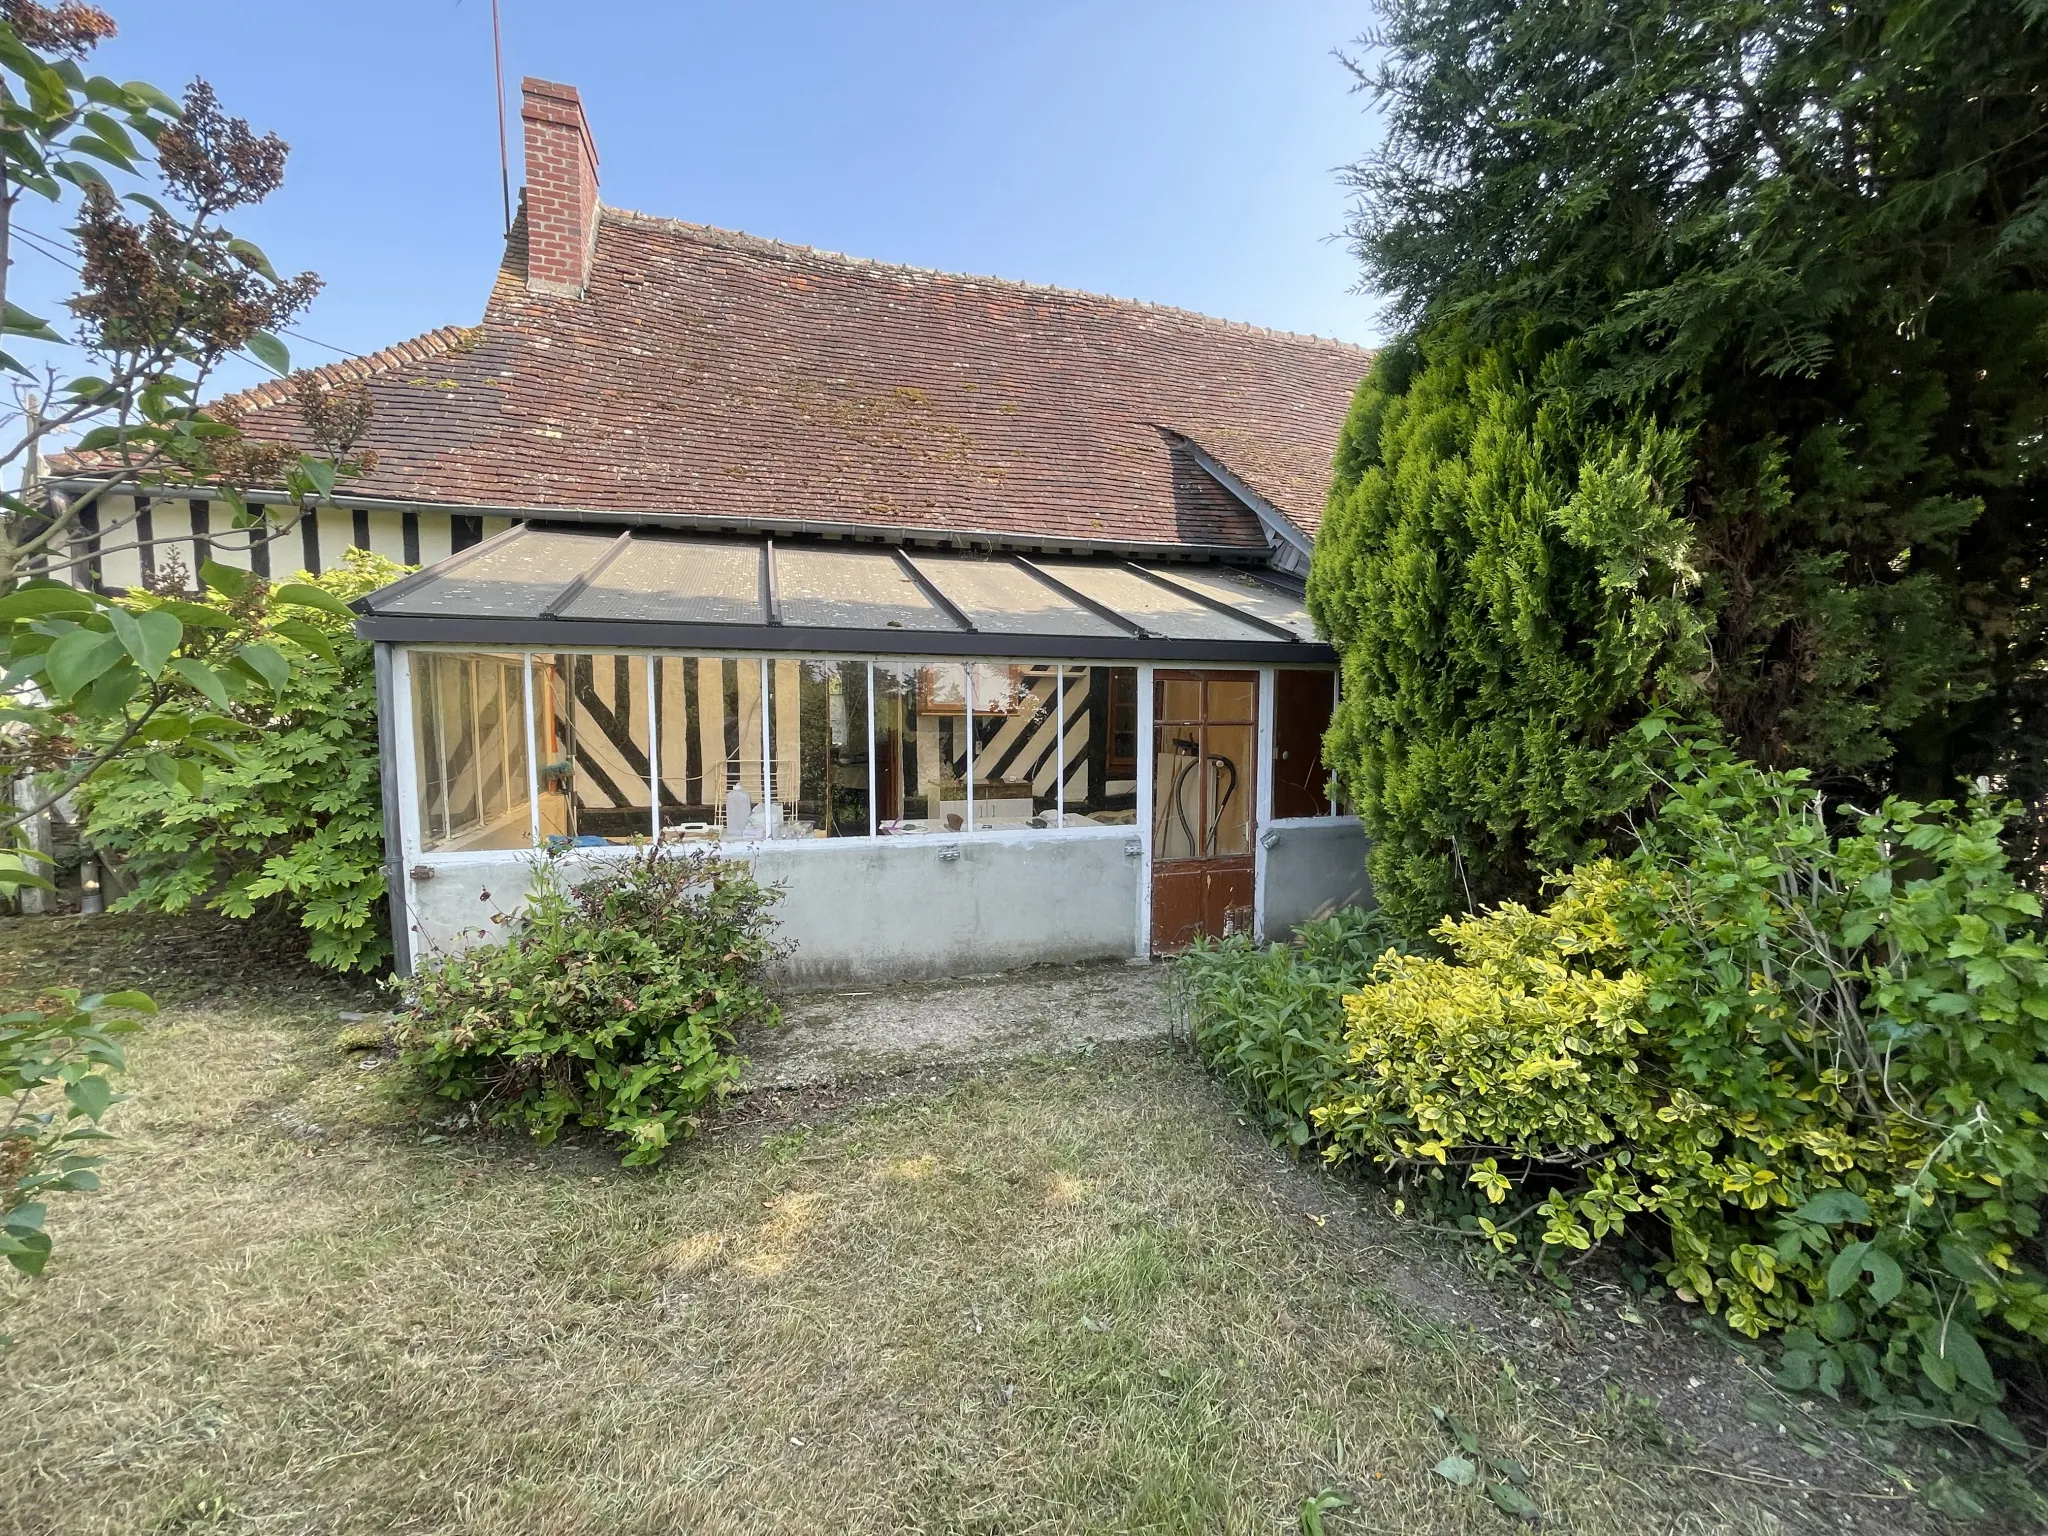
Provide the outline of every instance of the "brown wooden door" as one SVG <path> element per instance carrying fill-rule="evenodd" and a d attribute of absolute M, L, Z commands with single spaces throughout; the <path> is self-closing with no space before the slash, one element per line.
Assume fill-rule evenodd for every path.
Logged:
<path fill-rule="evenodd" d="M 1158 671 L 1154 673 L 1152 952 L 1171 955 L 1185 949 L 1198 936 L 1217 938 L 1251 929 L 1253 911 L 1258 685 L 1256 672 Z"/>

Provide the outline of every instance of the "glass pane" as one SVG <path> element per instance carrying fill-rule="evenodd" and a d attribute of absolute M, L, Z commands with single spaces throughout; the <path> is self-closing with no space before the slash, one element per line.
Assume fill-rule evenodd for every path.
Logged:
<path fill-rule="evenodd" d="M 804 659 L 772 662 L 772 781 L 777 808 L 771 836 L 785 838 L 869 835 L 868 782 L 867 664 L 859 661 Z"/>
<path fill-rule="evenodd" d="M 1205 719 L 1210 722 L 1253 724 L 1256 720 L 1256 682 L 1252 679 L 1212 680 L 1206 684 Z"/>
<path fill-rule="evenodd" d="M 1275 676 L 1273 760 L 1269 768 L 1273 776 L 1273 813 L 1276 819 L 1330 815 L 1329 773 L 1322 763 L 1322 740 L 1329 726 L 1335 695 L 1335 672 L 1326 670 L 1280 669 Z"/>
<path fill-rule="evenodd" d="M 1204 728 L 1203 801 L 1206 853 L 1213 858 L 1251 854 L 1254 813 L 1254 775 L 1255 727 L 1250 725 L 1211 725 Z"/>
<path fill-rule="evenodd" d="M 974 718 L 974 829 L 983 830 L 1051 826 L 1057 821 L 1058 795 L 1057 667 L 1047 664 L 977 664 L 972 667 Z"/>
<path fill-rule="evenodd" d="M 668 655 L 656 660 L 662 834 L 664 841 L 752 840 L 766 836 L 769 818 L 764 806 L 763 763 L 762 661 L 755 659 Z"/>
<path fill-rule="evenodd" d="M 649 747 L 653 738 L 648 696 L 648 657 L 608 654 L 559 653 L 535 659 L 535 716 L 541 756 L 540 774 L 542 835 L 551 843 L 585 846 L 647 839 L 651 832 Z"/>
<path fill-rule="evenodd" d="M 1154 804 L 1154 858 L 1160 862 L 1197 858 L 1203 856 L 1203 782 L 1200 726 L 1161 721 L 1156 729 Z"/>
<path fill-rule="evenodd" d="M 421 844 L 423 851 L 525 848 L 532 843 L 521 656 L 484 653 L 419 652 L 411 654 Z"/>
<path fill-rule="evenodd" d="M 957 624 L 930 601 L 893 556 L 883 551 L 782 545 L 777 548 L 778 592 L 785 624 L 793 626 L 957 631 Z"/>
<path fill-rule="evenodd" d="M 1133 667 L 1069 666 L 1065 674 L 1065 825 L 1135 825 L 1137 815 L 1136 716 L 1137 673 Z"/>
<path fill-rule="evenodd" d="M 874 664 L 874 741 L 877 831 L 884 836 L 964 831 L 966 824 L 966 672 L 960 664 Z"/>
<path fill-rule="evenodd" d="M 1155 690 L 1155 718 L 1160 721 L 1180 721 L 1195 722 L 1201 719 L 1202 686 L 1199 680 L 1163 676 L 1156 679 Z"/>

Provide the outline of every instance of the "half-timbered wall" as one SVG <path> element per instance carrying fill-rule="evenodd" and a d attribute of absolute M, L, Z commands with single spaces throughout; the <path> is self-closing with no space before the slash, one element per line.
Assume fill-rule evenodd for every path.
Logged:
<path fill-rule="evenodd" d="M 290 526 L 270 528 L 268 538 L 251 537 L 254 530 L 233 528 L 233 508 L 222 500 L 186 497 L 109 495 L 85 512 L 73 554 L 92 558 L 89 566 L 73 568 L 72 579 L 116 591 L 152 585 L 177 565 L 186 573 L 188 584 L 207 560 L 284 581 L 302 570 L 317 574 L 340 563 L 350 547 L 367 549 L 406 566 L 432 564 L 512 525 L 510 519 L 466 515 L 324 507 L 302 514 Z"/>

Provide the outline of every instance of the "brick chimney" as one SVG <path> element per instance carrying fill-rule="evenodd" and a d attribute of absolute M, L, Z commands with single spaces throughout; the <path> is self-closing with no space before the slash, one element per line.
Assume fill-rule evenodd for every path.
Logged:
<path fill-rule="evenodd" d="M 521 85 L 526 184 L 523 196 L 527 233 L 527 282 L 530 292 L 580 298 L 587 287 L 598 222 L 598 159 L 576 88 L 526 76 Z"/>

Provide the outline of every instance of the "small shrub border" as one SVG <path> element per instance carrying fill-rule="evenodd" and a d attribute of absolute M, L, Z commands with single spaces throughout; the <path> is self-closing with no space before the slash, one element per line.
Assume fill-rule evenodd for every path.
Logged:
<path fill-rule="evenodd" d="M 1196 1045 L 1216 1069 L 1255 1097 L 1276 1136 L 1393 1177 L 1449 1223 L 1503 1254 L 1529 1252 L 1551 1274 L 1602 1244 L 1634 1249 L 1675 1290 L 1749 1338 L 1777 1337 L 1786 1388 L 1858 1394 L 1884 1415 L 1919 1426 L 1973 1425 L 2014 1451 L 2026 1444 L 2001 1406 L 2014 1383 L 2038 1392 L 2048 1339 L 2040 1212 L 2048 1186 L 2048 960 L 2037 900 L 2014 881 L 1999 839 L 2010 811 L 1981 792 L 1962 804 L 1890 801 L 1873 811 L 1827 810 L 1803 773 L 1769 773 L 1694 740 L 1658 743 L 1663 800 L 1631 857 L 1579 866 L 1541 912 L 1512 903 L 1438 925 L 1439 954 L 1386 952 L 1350 986 L 1334 1019 L 1328 973 L 1304 952 L 1203 951 L 1181 963 Z"/>
<path fill-rule="evenodd" d="M 625 1165 L 651 1165 L 700 1128 L 703 1109 L 732 1091 L 743 1061 L 730 1052 L 738 1026 L 780 1022 L 762 979 L 778 948 L 770 934 L 779 888 L 761 886 L 744 862 L 651 847 L 631 859 L 596 866 L 572 881 L 560 855 L 546 857 L 508 939 L 428 960 L 403 984 L 396 1036 L 403 1060 L 442 1096 L 483 1107 L 496 1124 L 520 1128 L 545 1145 L 571 1123 L 619 1136 Z"/>

